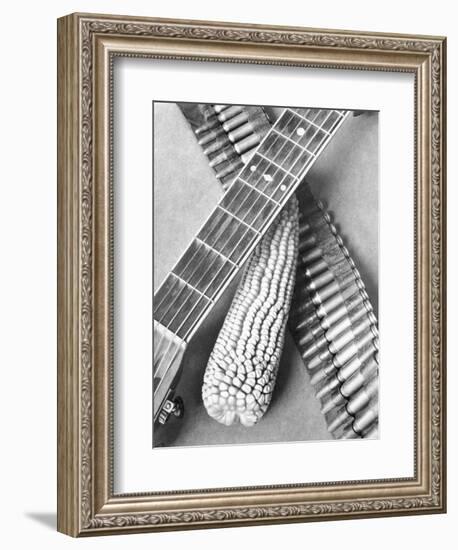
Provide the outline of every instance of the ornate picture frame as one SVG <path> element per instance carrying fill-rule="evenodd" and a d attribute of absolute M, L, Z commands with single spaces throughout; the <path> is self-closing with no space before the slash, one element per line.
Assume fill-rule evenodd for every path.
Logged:
<path fill-rule="evenodd" d="M 58 530 L 72 536 L 85 536 L 137 532 L 266 524 L 446 512 L 445 356 L 446 235 L 445 142 L 446 41 L 444 37 L 396 35 L 330 30 L 88 14 L 74 14 L 58 19 Z M 415 257 L 414 476 L 407 478 L 327 482 L 206 489 L 118 494 L 113 492 L 113 246 L 112 175 L 113 59 L 124 57 L 254 64 L 411 73 L 415 80 L 415 156 L 414 238 Z"/>

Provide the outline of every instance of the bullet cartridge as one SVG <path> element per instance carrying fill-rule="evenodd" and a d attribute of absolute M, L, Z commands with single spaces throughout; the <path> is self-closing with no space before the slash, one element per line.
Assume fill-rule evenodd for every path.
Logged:
<path fill-rule="evenodd" d="M 373 422 L 377 421 L 378 415 L 378 405 L 373 405 L 355 418 L 353 425 L 355 431 L 359 433 L 363 433 L 365 429 L 369 428 Z"/>
<path fill-rule="evenodd" d="M 369 404 L 373 397 L 377 394 L 378 390 L 378 377 L 376 376 L 370 380 L 368 384 L 361 388 L 359 390 L 356 394 L 352 395 L 347 404 L 347 410 L 350 414 L 355 415 L 365 407 Z"/>
<path fill-rule="evenodd" d="M 353 394 L 363 387 L 364 385 L 370 377 L 378 373 L 378 366 L 376 362 L 373 354 L 372 353 L 365 364 L 357 371 L 352 374 L 341 386 L 340 390 L 343 395 L 348 398 Z M 341 371 L 338 372 L 338 378 L 342 377 L 341 376 Z"/>
<path fill-rule="evenodd" d="M 346 401 L 342 394 L 338 390 L 332 394 L 332 396 L 322 403 L 321 410 L 322 414 L 326 414 L 331 411 L 336 407 L 344 405 Z"/>

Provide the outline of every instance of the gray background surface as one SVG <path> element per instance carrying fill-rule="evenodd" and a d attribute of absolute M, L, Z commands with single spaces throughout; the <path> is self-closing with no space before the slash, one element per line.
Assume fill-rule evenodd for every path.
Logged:
<path fill-rule="evenodd" d="M 184 359 L 184 371 L 176 392 L 184 398 L 186 411 L 183 419 L 172 418 L 164 427 L 155 428 L 153 446 L 224 444 L 331 439 L 307 373 L 291 336 L 287 333 L 277 381 L 269 409 L 257 425 L 248 429 L 239 424 L 229 427 L 221 425 L 207 415 L 201 399 L 201 387 L 205 366 L 237 284 L 236 279 L 200 328 L 188 346 Z M 189 243 L 222 194 L 221 188 L 185 119 L 176 105 L 171 103 L 156 103 L 154 107 L 154 288 L 156 289 Z M 310 171 L 307 178 L 316 197 L 325 202 L 364 280 L 375 311 L 377 311 L 378 273 L 378 118 L 376 113 L 368 113 L 349 118 Z"/>

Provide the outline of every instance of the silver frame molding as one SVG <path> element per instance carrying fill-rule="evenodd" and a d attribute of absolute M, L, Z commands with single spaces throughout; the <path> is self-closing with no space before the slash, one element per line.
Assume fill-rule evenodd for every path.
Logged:
<path fill-rule="evenodd" d="M 300 28 L 84 14 L 74 14 L 58 19 L 58 531 L 74 536 L 340 519 L 444 512 L 446 504 L 445 363 L 446 279 L 445 98 L 446 40 L 442 37 L 397 35 Z M 112 254 L 112 60 L 117 56 L 321 67 L 413 73 L 416 81 L 415 121 L 415 286 L 415 475 L 411 478 L 280 486 L 242 487 L 224 489 L 117 495 L 112 490 L 113 461 L 112 456 Z"/>

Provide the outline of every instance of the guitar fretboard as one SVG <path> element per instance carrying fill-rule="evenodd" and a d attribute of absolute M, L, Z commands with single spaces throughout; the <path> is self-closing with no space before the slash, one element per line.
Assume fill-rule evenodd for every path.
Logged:
<path fill-rule="evenodd" d="M 315 109 L 291 109 L 287 108 L 282 114 L 260 144 L 254 155 L 235 179 L 189 246 L 164 281 L 154 296 L 153 318 L 184 341 L 189 339 L 265 233 L 314 162 L 346 117 L 347 111 Z"/>

